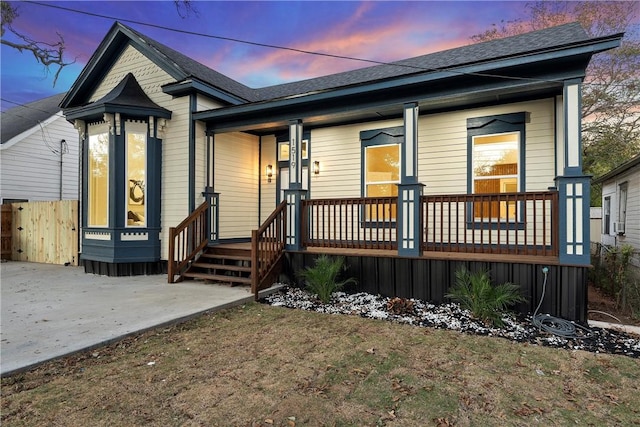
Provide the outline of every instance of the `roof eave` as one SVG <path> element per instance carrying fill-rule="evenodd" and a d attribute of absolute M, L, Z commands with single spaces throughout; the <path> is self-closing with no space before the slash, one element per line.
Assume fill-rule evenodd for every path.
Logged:
<path fill-rule="evenodd" d="M 84 120 L 94 120 L 101 119 L 105 113 L 118 113 L 129 116 L 142 117 L 154 116 L 156 117 L 170 119 L 171 117 L 171 112 L 163 108 L 157 108 L 139 107 L 127 105 L 105 103 L 100 105 L 92 104 L 85 106 L 69 109 L 64 111 L 65 117 L 69 120 L 73 120 L 77 119 Z"/>
<path fill-rule="evenodd" d="M 585 58 L 585 65 L 592 54 L 620 46 L 621 33 L 617 35 L 589 40 L 589 43 L 581 42 L 559 48 L 544 50 L 532 54 L 520 55 L 472 64 L 457 68 L 405 75 L 390 79 L 374 81 L 362 84 L 272 100 L 200 112 L 194 115 L 195 119 L 206 121 L 214 121 L 230 119 L 236 114 L 249 115 L 258 115 L 263 111 L 275 108 L 288 108 L 324 102 L 348 96 L 355 96 L 383 90 L 388 91 L 404 86 L 428 83 L 471 76 L 479 76 L 495 70 L 556 60 L 570 57 Z M 564 78 L 584 77 L 584 68 L 578 77 L 574 73 Z M 558 79 L 557 84 L 562 86 L 562 80 Z"/>
<path fill-rule="evenodd" d="M 183 80 L 173 83 L 166 84 L 162 86 L 163 92 L 175 97 L 179 97 L 195 93 L 205 95 L 231 105 L 239 105 L 247 103 L 247 100 L 208 84 L 192 76 L 191 76 Z"/>
<path fill-rule="evenodd" d="M 637 155 L 636 157 L 626 162 L 615 168 L 609 172 L 597 178 L 592 180 L 592 183 L 595 184 L 603 183 L 619 175 L 620 175 L 637 166 L 640 165 L 640 155 Z"/>

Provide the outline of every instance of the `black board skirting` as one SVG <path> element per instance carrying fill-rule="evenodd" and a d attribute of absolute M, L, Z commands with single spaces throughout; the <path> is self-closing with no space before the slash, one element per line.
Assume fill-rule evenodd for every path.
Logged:
<path fill-rule="evenodd" d="M 454 283 L 456 270 L 464 266 L 470 271 L 488 270 L 494 283 L 512 282 L 520 286 L 522 294 L 528 302 L 516 305 L 515 310 L 524 314 L 533 313 L 542 297 L 544 278 L 543 267 L 549 267 L 546 289 L 540 312 L 582 323 L 587 322 L 587 274 L 589 267 L 581 266 L 562 266 L 556 265 L 436 259 L 360 256 L 344 256 L 347 269 L 343 277 L 354 277 L 359 282 L 344 291 L 351 292 L 365 292 L 390 297 L 415 298 L 437 304 L 447 302 L 445 295 Z M 283 271 L 290 283 L 300 286 L 300 282 L 296 276 L 296 272 L 308 266 L 312 266 L 317 255 L 303 252 L 287 252 L 285 258 Z"/>
<path fill-rule="evenodd" d="M 109 263 L 101 261 L 87 260 L 81 260 L 80 262 L 84 267 L 85 273 L 96 274 L 116 277 L 121 276 L 150 275 L 167 274 L 167 261 L 130 263 Z"/>

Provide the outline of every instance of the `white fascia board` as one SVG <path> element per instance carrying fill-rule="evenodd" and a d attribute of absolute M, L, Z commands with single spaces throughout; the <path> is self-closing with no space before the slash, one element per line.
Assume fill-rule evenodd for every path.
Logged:
<path fill-rule="evenodd" d="M 39 124 L 28 129 L 8 140 L 6 143 L 0 144 L 0 150 L 4 150 L 9 148 L 17 143 L 21 141 L 38 131 L 47 126 L 56 120 L 65 117 L 57 115 L 60 111 Z"/>

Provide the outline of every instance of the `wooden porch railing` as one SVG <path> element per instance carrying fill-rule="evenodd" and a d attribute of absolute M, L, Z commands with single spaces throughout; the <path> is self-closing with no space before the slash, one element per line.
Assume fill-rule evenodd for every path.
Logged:
<path fill-rule="evenodd" d="M 266 278 L 268 278 L 280 260 L 283 254 L 285 245 L 285 234 L 287 217 L 286 202 L 283 201 L 265 221 L 259 229 L 252 231 L 251 246 L 251 290 L 257 301 L 259 291 L 262 289 Z"/>
<path fill-rule="evenodd" d="M 304 200 L 302 206 L 302 246 L 367 249 L 397 249 L 396 231 L 397 197 L 366 197 L 364 198 L 327 199 L 316 199 Z"/>
<path fill-rule="evenodd" d="M 554 191 L 541 192 L 445 195 L 422 196 L 421 208 L 422 250 L 427 251 L 552 256 L 558 256 L 558 193 Z M 351 248 L 358 249 L 397 249 L 396 221 L 397 197 L 379 198 L 312 199 L 302 201 L 302 243 L 304 247 Z"/>
<path fill-rule="evenodd" d="M 175 283 L 175 276 L 178 275 L 178 281 L 182 280 L 182 275 L 190 263 L 207 245 L 209 241 L 209 227 L 211 219 L 209 213 L 210 201 L 205 201 L 183 221 L 178 226 L 169 228 L 168 278 L 168 283 Z"/>
<path fill-rule="evenodd" d="M 554 191 L 542 192 L 422 196 L 422 219 L 424 233 L 422 247 L 424 251 L 430 251 L 553 256 L 558 256 L 558 193 Z"/>

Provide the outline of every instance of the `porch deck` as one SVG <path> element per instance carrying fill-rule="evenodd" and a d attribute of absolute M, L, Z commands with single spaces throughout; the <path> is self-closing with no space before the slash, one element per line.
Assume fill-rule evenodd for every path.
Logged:
<path fill-rule="evenodd" d="M 531 264 L 559 265 L 557 256 L 547 256 L 504 254 L 480 253 L 452 252 L 444 252 L 426 251 L 416 259 L 433 260 L 437 260 L 485 262 L 501 262 L 508 263 Z M 302 251 L 285 251 L 290 253 L 311 254 L 316 255 L 325 254 L 337 256 L 354 257 L 404 258 L 399 256 L 397 250 L 385 249 L 369 249 L 322 247 L 308 247 Z M 216 244 L 215 248 L 251 251 L 251 242 L 240 242 L 238 243 L 224 243 Z"/>

